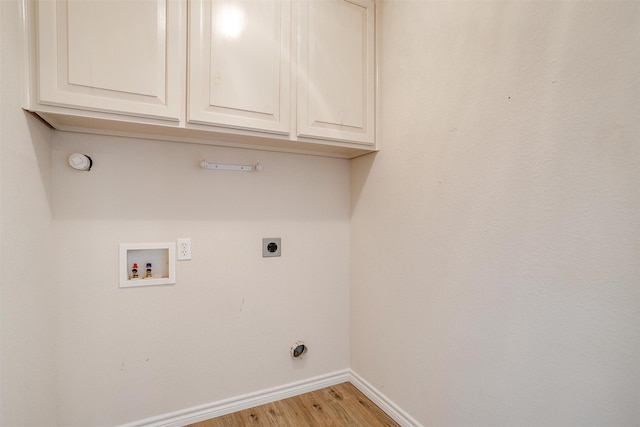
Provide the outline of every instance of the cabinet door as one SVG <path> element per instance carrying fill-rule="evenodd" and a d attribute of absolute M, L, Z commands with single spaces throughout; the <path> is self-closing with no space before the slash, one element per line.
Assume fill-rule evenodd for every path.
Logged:
<path fill-rule="evenodd" d="M 280 0 L 194 0 L 190 2 L 188 119 L 190 123 L 212 124 L 237 128 L 288 134 L 290 126 L 289 106 L 290 74 L 290 2 Z"/>
<path fill-rule="evenodd" d="M 109 1 L 57 0 L 38 1 L 37 16 L 38 38 L 38 102 L 42 104 L 179 121 L 184 93 L 186 26 L 186 3 L 172 0 L 131 0 Z"/>
<path fill-rule="evenodd" d="M 299 25 L 298 118 L 298 135 L 374 145 L 375 116 L 374 22 L 374 4 L 372 0 L 301 0 L 299 7 Z"/>

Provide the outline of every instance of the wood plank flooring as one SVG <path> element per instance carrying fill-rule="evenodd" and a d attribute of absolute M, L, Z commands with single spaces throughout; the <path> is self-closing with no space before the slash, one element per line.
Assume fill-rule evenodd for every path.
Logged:
<path fill-rule="evenodd" d="M 293 427 L 316 426 L 355 426 L 378 427 L 393 427 L 400 426 L 350 383 L 346 382 L 340 384 L 290 398 L 193 424 L 187 427 L 219 427 L 242 426 L 274 426 Z"/>

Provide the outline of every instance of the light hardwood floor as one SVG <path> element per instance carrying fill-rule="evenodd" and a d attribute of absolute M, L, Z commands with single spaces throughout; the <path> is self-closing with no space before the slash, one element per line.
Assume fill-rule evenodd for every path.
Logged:
<path fill-rule="evenodd" d="M 290 398 L 193 424 L 187 427 L 264 426 L 304 427 L 309 426 L 344 426 L 393 427 L 400 426 L 350 383 L 346 382 L 340 384 Z"/>

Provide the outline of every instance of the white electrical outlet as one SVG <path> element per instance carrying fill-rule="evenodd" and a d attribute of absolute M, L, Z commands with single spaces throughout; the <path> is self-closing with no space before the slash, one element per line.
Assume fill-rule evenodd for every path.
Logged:
<path fill-rule="evenodd" d="M 191 260 L 191 238 L 181 238 L 177 240 L 177 260 Z"/>

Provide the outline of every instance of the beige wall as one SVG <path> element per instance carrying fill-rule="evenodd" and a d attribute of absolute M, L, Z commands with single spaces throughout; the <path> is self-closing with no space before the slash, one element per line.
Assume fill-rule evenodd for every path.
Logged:
<path fill-rule="evenodd" d="M 456 2 L 384 1 L 381 16 L 381 152 L 352 162 L 351 321 L 351 367 L 425 426 L 506 426 L 529 425 L 564 426 L 630 426 L 639 424 L 640 379 L 639 284 L 640 235 L 638 230 L 640 137 L 640 2 Z"/>
<path fill-rule="evenodd" d="M 348 368 L 348 336 L 349 166 L 346 160 L 153 141 L 63 133 L 56 133 L 52 141 L 53 207 L 58 318 L 58 360 L 60 421 L 64 426 L 113 425 L 184 409 Z M 118 289 L 118 243 L 174 241 L 182 237 L 191 237 L 193 260 L 178 262 L 176 286 Z M 198 163 L 205 158 L 212 162 L 244 164 L 262 163 L 264 169 L 258 173 L 201 170 Z M 77 151 L 90 155 L 95 163 L 90 173 L 74 171 L 65 163 L 69 154 Z M 261 245 L 262 237 L 282 237 L 282 258 L 262 258 Z M 299 339 L 309 344 L 309 356 L 301 361 L 292 361 L 288 349 Z"/>
<path fill-rule="evenodd" d="M 0 248 L 0 426 L 33 426 L 56 425 L 55 390 L 55 309 L 52 303 L 55 293 L 53 285 L 51 254 L 51 168 L 49 143 L 51 131 L 39 121 L 21 110 L 21 68 L 18 60 L 20 52 L 19 33 L 20 15 L 17 2 L 0 1 Z"/>

